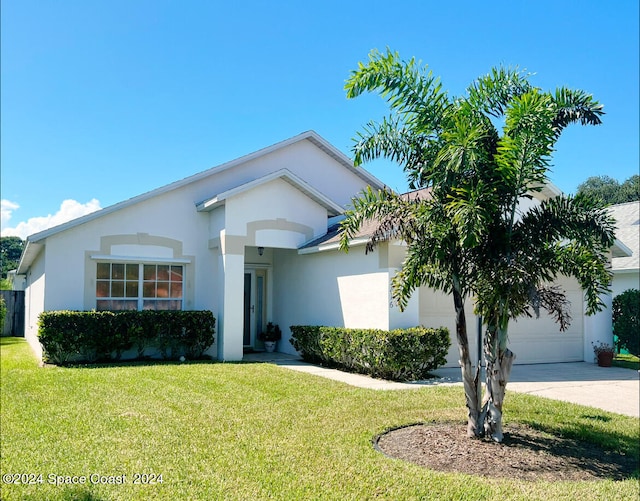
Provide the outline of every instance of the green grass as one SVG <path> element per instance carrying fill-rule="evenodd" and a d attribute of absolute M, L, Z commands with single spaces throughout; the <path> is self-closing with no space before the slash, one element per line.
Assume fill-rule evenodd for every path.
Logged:
<path fill-rule="evenodd" d="M 640 358 L 636 356 L 629 354 L 617 354 L 614 359 L 612 363 L 613 366 L 631 369 L 640 370 Z"/>
<path fill-rule="evenodd" d="M 373 437 L 387 428 L 415 422 L 465 419 L 464 397 L 460 387 L 436 387 L 402 391 L 378 391 L 361 389 L 267 364 L 197 363 L 66 368 L 38 367 L 23 339 L 1 339 L 1 473 L 43 474 L 42 485 L 1 485 L 2 500 L 108 500 L 325 499 L 329 500 L 552 499 L 639 499 L 638 477 L 624 481 L 566 482 L 518 482 L 435 472 L 377 454 L 370 443 Z M 638 457 L 639 420 L 589 408 L 509 392 L 505 405 L 507 431 L 510 420 L 527 423 L 550 432 L 596 442 L 609 449 Z M 64 476 L 127 476 L 124 485 L 49 485 L 50 474 Z M 133 485 L 134 474 L 162 474 L 162 485 Z"/>

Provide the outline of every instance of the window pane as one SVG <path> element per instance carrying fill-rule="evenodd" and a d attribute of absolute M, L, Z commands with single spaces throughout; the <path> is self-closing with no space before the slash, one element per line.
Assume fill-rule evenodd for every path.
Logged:
<path fill-rule="evenodd" d="M 101 311 L 110 310 L 111 308 L 110 307 L 111 301 L 107 300 L 98 300 L 96 306 L 96 310 Z"/>
<path fill-rule="evenodd" d="M 170 292 L 170 297 L 173 298 L 181 298 L 182 296 L 182 283 L 178 282 L 179 283 L 171 283 Z"/>
<path fill-rule="evenodd" d="M 154 298 L 156 297 L 155 290 L 155 286 L 156 286 L 155 282 L 145 282 L 143 285 L 143 297 L 148 298 Z"/>
<path fill-rule="evenodd" d="M 154 265 L 144 265 L 144 280 L 156 280 L 156 266 Z"/>
<path fill-rule="evenodd" d="M 123 305 L 123 310 L 134 310 L 134 311 L 138 309 L 138 301 L 136 300 L 134 301 L 128 300 L 124 301 L 122 301 Z"/>
<path fill-rule="evenodd" d="M 116 280 L 112 281 L 111 290 L 111 297 L 117 298 L 121 298 L 125 296 L 124 291 L 124 281 L 114 281 Z"/>
<path fill-rule="evenodd" d="M 111 300 L 111 306 L 110 310 L 114 311 L 131 310 L 137 310 L 137 301 L 123 300 Z"/>
<path fill-rule="evenodd" d="M 110 263 L 98 263 L 97 266 L 97 279 L 109 279 L 110 277 Z"/>
<path fill-rule="evenodd" d="M 169 296 L 169 282 L 157 282 L 157 288 L 156 297 L 161 298 L 168 298 Z"/>
<path fill-rule="evenodd" d="M 109 281 L 97 281 L 96 286 L 96 296 L 99 297 L 109 297 Z"/>
<path fill-rule="evenodd" d="M 112 266 L 112 279 L 114 279 L 123 280 L 125 276 L 124 273 L 125 265 L 120 263 L 113 263 Z"/>
<path fill-rule="evenodd" d="M 157 280 L 168 281 L 169 279 L 169 266 L 167 265 L 158 265 L 157 268 Z"/>
<path fill-rule="evenodd" d="M 127 264 L 126 267 L 126 280 L 138 280 L 139 274 L 139 265 L 137 264 Z"/>
<path fill-rule="evenodd" d="M 148 310 L 181 310 L 183 304 L 182 300 L 184 291 L 184 265 L 167 265 L 124 263 L 96 263 L 96 310 L 138 310 L 140 297 L 144 298 L 142 308 Z M 142 291 L 140 285 L 140 276 L 142 272 Z"/>
<path fill-rule="evenodd" d="M 138 282 L 136 281 L 134 282 L 126 282 L 126 297 L 131 298 L 133 297 L 136 298 L 138 297 L 138 289 L 139 291 Z"/>
<path fill-rule="evenodd" d="M 171 275 L 170 280 L 175 282 L 177 282 L 175 281 L 182 282 L 183 273 L 182 266 L 171 266 Z"/>

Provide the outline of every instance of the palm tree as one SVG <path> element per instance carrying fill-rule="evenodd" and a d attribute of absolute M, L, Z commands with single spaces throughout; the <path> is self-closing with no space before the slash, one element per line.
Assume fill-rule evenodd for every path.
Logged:
<path fill-rule="evenodd" d="M 403 167 L 412 188 L 429 189 L 420 196 L 398 196 L 386 190 L 376 193 L 369 190 L 356 199 L 343 224 L 342 249 L 366 220 L 378 220 L 378 228 L 368 244 L 368 252 L 380 241 L 398 237 L 407 243 L 407 257 L 393 281 L 393 295 L 402 309 L 415 289 L 424 285 L 452 293 L 456 315 L 456 331 L 469 418 L 467 432 L 469 436 L 488 435 L 501 442 L 502 401 L 514 356 L 507 346 L 509 320 L 524 315 L 538 314 L 540 308 L 550 310 L 564 329 L 570 320 L 565 293 L 551 284 L 561 274 L 577 277 L 585 291 L 589 314 L 601 308 L 600 294 L 606 291 L 610 278 L 606 266 L 608 250 L 613 241 L 613 222 L 585 199 L 557 197 L 523 214 L 519 202 L 545 186 L 551 152 L 563 129 L 571 123 L 599 124 L 603 107 L 583 92 L 559 88 L 553 95 L 530 85 L 527 74 L 511 68 L 495 69 L 472 84 L 464 97 L 449 98 L 436 78 L 414 60 L 404 61 L 388 49 L 386 55 L 372 50 L 367 63 L 353 71 L 345 86 L 349 99 L 366 92 L 378 91 L 387 101 L 393 113 L 379 123 L 370 122 L 358 136 L 354 149 L 356 165 L 378 157 L 392 158 Z M 476 312 L 482 316 L 486 330 L 484 349 L 487 365 L 487 389 L 482 406 L 478 366 L 473 373 L 464 314 L 464 298 L 474 295 Z"/>

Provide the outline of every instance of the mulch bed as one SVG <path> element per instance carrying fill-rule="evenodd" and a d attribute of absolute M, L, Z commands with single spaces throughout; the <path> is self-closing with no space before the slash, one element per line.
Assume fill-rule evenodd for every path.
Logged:
<path fill-rule="evenodd" d="M 525 425 L 513 423 L 505 427 L 503 443 L 498 444 L 486 439 L 471 439 L 466 437 L 466 424 L 434 423 L 409 426 L 392 430 L 376 438 L 373 443 L 377 449 L 389 457 L 405 460 L 433 470 L 531 481 L 569 481 L 610 479 L 619 480 L 630 478 L 638 468 L 638 462 L 635 458 L 604 450 L 596 445 L 568 438 L 557 437 Z"/>

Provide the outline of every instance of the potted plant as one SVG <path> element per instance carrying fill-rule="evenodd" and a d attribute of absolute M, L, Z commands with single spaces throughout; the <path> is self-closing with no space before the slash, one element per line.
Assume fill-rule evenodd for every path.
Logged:
<path fill-rule="evenodd" d="M 259 339 L 263 341 L 265 345 L 265 350 L 268 352 L 272 352 L 275 350 L 276 344 L 282 337 L 281 331 L 278 325 L 271 322 L 268 322 L 266 329 L 259 334 Z"/>
<path fill-rule="evenodd" d="M 598 366 L 605 367 L 611 367 L 614 356 L 614 349 L 611 345 L 597 341 L 596 344 L 592 343 L 595 355 L 596 355 L 597 359 Z"/>

